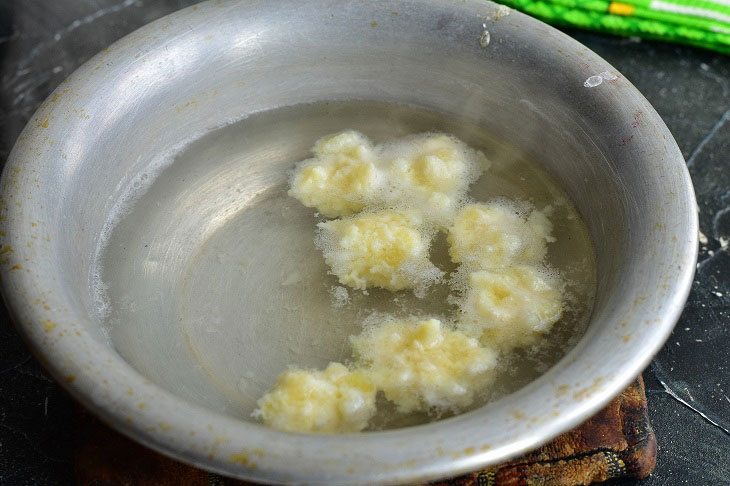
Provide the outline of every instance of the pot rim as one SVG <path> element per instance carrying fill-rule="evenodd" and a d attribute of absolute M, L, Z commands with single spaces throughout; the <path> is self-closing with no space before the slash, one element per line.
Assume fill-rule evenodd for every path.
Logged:
<path fill-rule="evenodd" d="M 466 414 L 425 425 L 396 430 L 332 436 L 285 433 L 224 416 L 187 402 L 150 382 L 78 323 L 62 290 L 52 287 L 55 279 L 52 250 L 25 247 L 34 230 L 30 227 L 37 202 L 28 198 L 35 183 L 31 174 L 38 161 L 37 150 L 55 128 L 42 127 L 45 114 L 54 109 L 55 96 L 104 76 L 104 69 L 94 70 L 99 61 L 110 54 L 121 60 L 133 56 L 164 24 L 171 39 L 186 32 L 197 16 L 222 7 L 213 0 L 168 15 L 125 37 L 83 65 L 43 103 L 21 135 L 8 160 L 2 178 L 3 245 L 14 249 L 1 271 L 4 297 L 19 331 L 40 361 L 69 393 L 115 429 L 164 454 L 218 473 L 257 481 L 317 484 L 384 484 L 426 480 L 461 473 L 499 463 L 537 447 L 589 418 L 621 391 L 646 367 L 672 331 L 689 293 L 697 255 L 698 216 L 692 208 L 686 216 L 687 224 L 672 261 L 681 267 L 667 292 L 655 294 L 636 305 L 636 315 L 654 315 L 652 340 L 629 342 L 635 357 L 605 376 L 596 371 L 593 383 L 576 383 L 570 370 L 595 369 L 583 353 L 585 338 L 549 371 L 519 391 Z M 642 107 L 644 115 L 667 134 L 665 164 L 675 173 L 678 190 L 675 206 L 680 209 L 696 207 L 693 188 L 683 157 L 659 115 L 628 81 L 616 89 Z M 590 59 L 604 61 L 572 39 L 534 19 L 513 11 L 516 22 L 548 29 L 568 49 L 579 50 Z M 474 431 L 487 430 L 496 422 L 509 425 L 504 434 L 480 438 Z M 542 413 L 531 407 L 535 396 L 550 397 Z M 454 9 L 469 8 L 475 2 L 453 3 Z M 229 3 L 222 4 L 223 10 L 253 3 Z M 426 9 L 431 3 L 445 3 L 438 0 L 420 0 Z M 661 313 L 650 311 L 659 304 Z M 569 385 L 570 393 L 560 392 Z"/>

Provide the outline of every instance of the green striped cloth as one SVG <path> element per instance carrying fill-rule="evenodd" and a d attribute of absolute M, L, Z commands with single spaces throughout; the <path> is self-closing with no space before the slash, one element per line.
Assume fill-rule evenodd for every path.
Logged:
<path fill-rule="evenodd" d="M 730 0 L 622 0 L 618 1 L 596 0 L 498 0 L 499 2 L 529 14 L 551 24 L 577 27 L 608 32 L 621 35 L 642 37 L 692 45 L 730 54 Z"/>

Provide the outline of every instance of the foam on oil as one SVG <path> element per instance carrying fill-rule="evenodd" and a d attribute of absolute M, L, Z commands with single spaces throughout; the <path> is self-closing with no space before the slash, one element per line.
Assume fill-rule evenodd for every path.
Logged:
<path fill-rule="evenodd" d="M 117 350 L 146 377 L 182 397 L 247 421 L 258 399 L 272 386 L 277 376 L 291 364 L 322 369 L 331 361 L 346 361 L 350 355 L 349 336 L 361 333 L 363 322 L 384 314 L 406 317 L 454 314 L 454 299 L 447 284 L 433 285 L 421 300 L 410 291 L 392 292 L 373 288 L 365 292 L 344 288 L 329 272 L 314 241 L 316 223 L 323 219 L 287 195 L 287 176 L 295 162 L 308 158 L 314 140 L 347 127 L 364 133 L 375 143 L 385 143 L 407 135 L 426 132 L 447 132 L 486 154 L 493 166 L 470 188 L 469 197 L 477 201 L 494 201 L 502 197 L 525 202 L 539 209 L 551 205 L 554 242 L 548 245 L 548 261 L 568 283 L 566 311 L 545 340 L 527 349 L 519 349 L 501 364 L 498 378 L 476 405 L 519 388 L 552 366 L 581 336 L 589 318 L 595 285 L 593 254 L 586 228 L 564 192 L 537 162 L 465 121 L 414 107 L 371 102 L 340 102 L 297 106 L 261 113 L 216 130 L 168 154 L 131 184 L 118 212 L 105 228 L 106 241 L 97 257 L 97 306 Z M 377 429 L 417 424 L 434 417 L 395 414 L 385 405 L 374 422 Z M 448 275 L 454 272 L 443 232 L 431 243 L 431 260 Z"/>

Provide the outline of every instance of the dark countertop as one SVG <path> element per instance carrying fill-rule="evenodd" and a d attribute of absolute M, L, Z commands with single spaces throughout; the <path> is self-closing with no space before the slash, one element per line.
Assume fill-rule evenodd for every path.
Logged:
<path fill-rule="evenodd" d="M 609 61 L 644 94 L 667 123 L 688 162 L 698 199 L 702 242 L 696 278 L 686 308 L 672 336 L 645 374 L 650 412 L 659 443 L 657 471 L 646 481 L 617 481 L 612 485 L 730 485 L 730 254 L 727 247 L 730 240 L 730 57 L 692 48 L 569 30 L 568 33 Z M 20 131 L 45 97 L 66 77 L 92 55 L 133 30 L 165 14 L 197 2 L 188 0 L 90 0 L 70 2 L 53 0 L 5 0 L 0 3 L 0 157 L 4 163 Z M 73 483 L 71 455 L 74 435 L 74 404 L 26 350 L 10 323 L 5 308 L 0 306 L 0 485 Z"/>

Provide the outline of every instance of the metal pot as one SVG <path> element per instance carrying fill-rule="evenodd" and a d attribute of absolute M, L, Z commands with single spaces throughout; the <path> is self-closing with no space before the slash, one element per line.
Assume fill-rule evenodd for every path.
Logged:
<path fill-rule="evenodd" d="M 63 82 L 38 110 L 18 140 L 2 176 L 2 230 L 5 260 L 2 266 L 2 289 L 19 331 L 54 377 L 76 398 L 112 426 L 140 442 L 183 461 L 223 474 L 265 482 L 321 484 L 386 484 L 444 477 L 498 463 L 542 444 L 594 414 L 643 370 L 671 332 L 688 294 L 696 259 L 698 225 L 693 189 L 679 149 L 660 117 L 628 80 L 598 56 L 565 35 L 529 17 L 482 0 L 288 0 L 266 1 L 210 1 L 175 13 L 134 32 L 93 58 Z M 371 100 L 416 105 L 469 120 L 532 155 L 562 184 L 585 219 L 595 246 L 598 284 L 592 319 L 583 339 L 555 366 L 519 391 L 471 412 L 435 423 L 390 431 L 334 436 L 286 434 L 191 403 L 134 369 L 109 343 L 93 310 L 91 265 L 111 209 L 134 176 L 148 170 L 154 154 L 168 153 L 189 140 L 248 114 L 300 103 L 348 99 Z"/>

